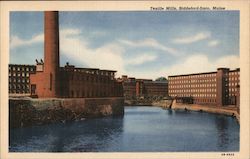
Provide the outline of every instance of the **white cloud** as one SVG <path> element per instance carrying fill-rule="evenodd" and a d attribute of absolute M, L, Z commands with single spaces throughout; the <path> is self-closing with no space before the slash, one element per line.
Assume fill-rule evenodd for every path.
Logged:
<path fill-rule="evenodd" d="M 138 65 L 148 62 L 154 61 L 157 57 L 156 55 L 152 54 L 142 54 L 136 57 L 131 58 L 133 59 L 127 59 L 125 63 L 127 64 L 125 65 Z"/>
<path fill-rule="evenodd" d="M 163 74 L 171 75 L 188 74 L 195 73 L 215 71 L 220 67 L 225 67 L 233 69 L 239 67 L 239 57 L 234 55 L 230 55 L 221 57 L 215 60 L 209 60 L 207 56 L 203 54 L 195 54 L 197 55 L 193 55 L 187 58 L 183 61 L 181 61 L 177 64 L 174 65 L 170 67 L 160 71 Z"/>
<path fill-rule="evenodd" d="M 169 67 L 164 67 L 160 68 L 157 70 L 150 70 L 136 71 L 134 70 L 128 73 L 129 76 L 133 76 L 137 78 L 151 78 L 155 79 L 158 77 L 164 76 L 165 77 L 173 75 L 192 74 L 192 73 L 213 72 L 217 71 L 217 68 L 222 67 L 231 68 L 229 69 L 234 69 L 239 67 L 239 56 L 232 55 L 224 56 L 216 60 L 209 60 L 207 56 L 203 54 L 198 54 L 187 57 L 186 59 L 185 59 Z"/>
<path fill-rule="evenodd" d="M 78 61 L 80 63 L 82 62 L 90 67 L 95 68 L 117 70 L 117 75 L 127 74 L 129 76 L 133 76 L 137 78 L 152 78 L 154 79 L 161 76 L 184 74 L 204 72 L 211 71 L 216 71 L 218 67 L 227 67 L 233 69 L 239 67 L 239 56 L 232 55 L 224 56 L 214 60 L 209 59 L 205 54 L 201 53 L 192 55 L 182 60 L 179 59 L 178 63 L 168 67 L 165 67 L 140 70 L 134 69 L 127 72 L 125 68 L 129 65 L 133 65 L 136 66 L 148 62 L 155 61 L 158 55 L 154 53 L 141 54 L 134 57 L 133 59 L 123 58 L 123 54 L 125 51 L 123 46 L 115 42 L 107 44 L 95 49 L 89 47 L 87 41 L 80 35 L 81 31 L 77 29 L 64 29 L 60 31 L 60 53 L 64 55 L 69 61 L 74 60 Z M 12 37 L 11 46 L 14 47 L 28 45 L 40 42 L 43 42 L 43 34 L 40 34 L 28 40 L 24 40 L 17 37 L 16 36 Z M 143 46 L 149 46 L 161 48 L 162 44 L 161 46 L 158 42 L 153 39 L 148 39 L 135 43 L 128 41 L 123 41 L 123 43 L 127 43 L 127 45 L 134 46 L 138 45 Z M 164 45 L 162 49 L 165 49 Z"/>
<path fill-rule="evenodd" d="M 199 33 L 198 33 L 189 37 L 183 37 L 177 38 L 173 40 L 173 43 L 180 44 L 188 44 L 203 40 L 209 38 L 211 36 L 209 32 L 201 32 Z"/>
<path fill-rule="evenodd" d="M 97 36 L 98 37 L 107 35 L 106 34 L 106 32 L 102 31 L 95 31 L 91 32 L 91 34 L 93 37 Z"/>
<path fill-rule="evenodd" d="M 124 70 L 124 60 L 123 60 L 121 55 L 124 51 L 122 47 L 113 43 L 108 44 L 96 49 L 92 49 L 88 47 L 88 44 L 86 40 L 81 38 L 80 36 L 73 36 L 71 35 L 76 35 L 80 33 L 81 32 L 80 30 L 66 29 L 60 31 L 60 53 L 66 56 L 69 60 L 73 59 L 86 64 L 90 67 L 95 68 L 106 69 L 119 70 L 119 74 L 120 73 L 126 72 Z"/>
<path fill-rule="evenodd" d="M 16 36 L 12 36 L 10 42 L 10 47 L 13 48 L 19 47 L 22 46 L 29 45 L 42 42 L 44 41 L 44 34 L 41 34 L 34 36 L 30 39 L 28 40 L 22 39 Z"/>
<path fill-rule="evenodd" d="M 78 35 L 82 32 L 78 29 L 63 29 L 61 30 L 60 31 L 60 37 L 63 36 L 63 37 L 68 36 Z"/>
<path fill-rule="evenodd" d="M 117 43 L 111 43 L 104 45 L 101 47 L 96 49 L 92 49 L 88 47 L 88 42 L 80 36 L 71 36 L 76 34 L 80 34 L 80 30 L 65 29 L 60 31 L 60 48 L 61 54 L 64 54 L 69 60 L 72 59 L 76 60 L 80 62 L 84 63 L 90 67 L 95 68 L 105 69 L 118 70 L 117 75 L 119 76 L 123 74 L 130 74 L 126 71 L 125 66 L 130 65 L 139 65 L 148 62 L 153 61 L 157 58 L 156 54 L 141 54 L 137 56 L 133 57 L 133 59 L 124 59 L 122 56 L 124 52 L 124 48 Z"/>
<path fill-rule="evenodd" d="M 146 39 L 135 41 L 123 40 L 119 40 L 120 43 L 133 47 L 150 47 L 164 51 L 165 51 L 170 54 L 175 55 L 179 54 L 178 53 L 178 51 L 176 49 L 165 46 L 161 44 L 156 40 L 152 38 L 146 38 Z"/>
<path fill-rule="evenodd" d="M 216 46 L 221 42 L 218 40 L 212 40 L 208 42 L 208 46 L 212 47 Z"/>

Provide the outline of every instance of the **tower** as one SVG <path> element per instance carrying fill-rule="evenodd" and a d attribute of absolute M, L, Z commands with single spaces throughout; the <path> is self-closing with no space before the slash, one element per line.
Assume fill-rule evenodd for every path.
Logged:
<path fill-rule="evenodd" d="M 229 83 L 228 78 L 229 69 L 227 68 L 219 68 L 217 69 L 216 82 L 216 87 L 217 85 L 216 91 L 217 89 L 216 96 L 216 102 L 218 106 L 223 106 L 228 104 L 228 98 L 229 98 L 228 96 L 229 92 L 228 87 Z"/>
<path fill-rule="evenodd" d="M 31 90 L 31 94 L 32 96 L 36 96 L 39 98 L 49 98 L 60 97 L 60 93 L 59 89 L 60 89 L 59 59 L 59 31 L 58 12 L 56 11 L 45 11 L 44 14 L 44 63 L 41 63 L 42 66 L 37 67 L 36 71 L 35 73 L 30 75 Z"/>
<path fill-rule="evenodd" d="M 44 46 L 44 71 L 45 75 L 49 78 L 46 82 L 45 88 L 46 94 L 50 97 L 57 97 L 59 93 L 59 43 L 59 31 L 58 12 L 56 11 L 45 11 L 44 16 L 44 31 L 45 35 L 44 37 L 45 41 Z"/>

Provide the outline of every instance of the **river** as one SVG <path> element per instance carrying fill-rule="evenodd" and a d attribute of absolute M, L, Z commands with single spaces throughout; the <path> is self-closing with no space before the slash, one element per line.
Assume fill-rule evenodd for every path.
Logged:
<path fill-rule="evenodd" d="M 218 151 L 239 151 L 239 125 L 235 119 L 227 116 L 202 112 L 184 111 L 165 110 L 159 107 L 134 106 L 136 107 L 125 107 L 125 113 L 124 117 L 109 117 L 94 119 L 86 119 L 81 121 L 65 123 L 61 123 L 23 128 L 10 129 L 9 148 L 9 152 L 183 152 L 200 152 L 207 151 L 211 152 Z"/>

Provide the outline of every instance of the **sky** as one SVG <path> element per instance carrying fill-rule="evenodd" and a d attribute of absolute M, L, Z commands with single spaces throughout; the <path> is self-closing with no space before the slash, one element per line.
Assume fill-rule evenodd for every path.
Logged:
<path fill-rule="evenodd" d="M 116 76 L 127 75 L 131 77 L 139 78 L 156 79 L 157 77 L 184 74 L 214 71 L 219 67 L 226 67 L 234 69 L 239 67 L 239 11 L 133 11 L 125 11 L 121 12 L 115 11 L 95 11 L 91 12 L 83 11 L 70 12 L 62 11 L 59 14 L 60 44 L 60 65 L 63 66 L 68 62 L 78 67 L 85 67 L 116 70 L 117 72 Z M 44 31 L 43 24 L 43 12 L 10 12 L 10 64 L 35 64 L 35 59 L 43 59 Z"/>

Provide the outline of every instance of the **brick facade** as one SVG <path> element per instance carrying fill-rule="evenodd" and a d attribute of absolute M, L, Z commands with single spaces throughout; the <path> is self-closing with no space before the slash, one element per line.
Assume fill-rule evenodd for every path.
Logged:
<path fill-rule="evenodd" d="M 125 99 L 132 100 L 130 99 L 135 100 L 136 98 L 136 79 L 134 78 L 127 78 L 127 76 L 123 76 L 121 81 L 123 85 L 123 87 L 124 95 Z"/>
<path fill-rule="evenodd" d="M 123 84 L 124 96 L 127 99 L 135 99 L 141 97 L 167 97 L 168 95 L 168 85 L 167 81 L 154 81 L 150 79 L 141 79 L 129 78 L 126 76 L 122 76 L 121 80 Z"/>
<path fill-rule="evenodd" d="M 31 82 L 31 93 L 32 95 L 36 95 L 41 98 L 60 97 L 59 86 L 60 83 L 59 78 L 60 80 L 59 73 L 59 31 L 58 12 L 56 11 L 45 11 L 44 16 L 44 30 L 45 34 L 44 36 L 45 40 L 44 45 L 44 63 L 41 63 L 37 64 L 37 68 L 42 65 L 43 67 L 38 71 L 34 74 L 31 74 L 30 78 Z"/>
<path fill-rule="evenodd" d="M 9 94 L 12 95 L 23 95 L 25 94 L 29 95 L 30 93 L 30 74 L 35 72 L 36 71 L 36 67 L 33 65 L 23 65 L 9 64 Z"/>
<path fill-rule="evenodd" d="M 31 86 L 31 95 L 41 98 L 61 97 L 65 98 L 90 97 L 92 98 L 97 97 L 112 97 L 123 96 L 123 91 L 121 83 L 116 81 L 115 76 L 116 71 L 108 70 L 103 70 L 87 68 L 76 68 L 72 65 L 66 64 L 65 67 L 60 67 L 59 54 L 59 33 L 58 16 L 58 12 L 54 11 L 45 11 L 45 20 L 44 26 L 45 34 L 44 57 L 44 64 L 42 61 L 41 63 L 37 62 L 37 71 L 30 76 Z"/>
<path fill-rule="evenodd" d="M 168 77 L 169 83 L 169 87 L 168 92 L 171 97 L 179 99 L 181 101 L 189 102 L 199 104 L 216 105 L 220 106 L 227 105 L 236 105 L 237 101 L 236 102 L 236 97 L 239 91 L 239 75 L 240 69 L 232 70 L 227 69 L 229 68 L 218 68 L 216 72 L 212 72 L 192 74 L 184 75 L 170 76 Z"/>

